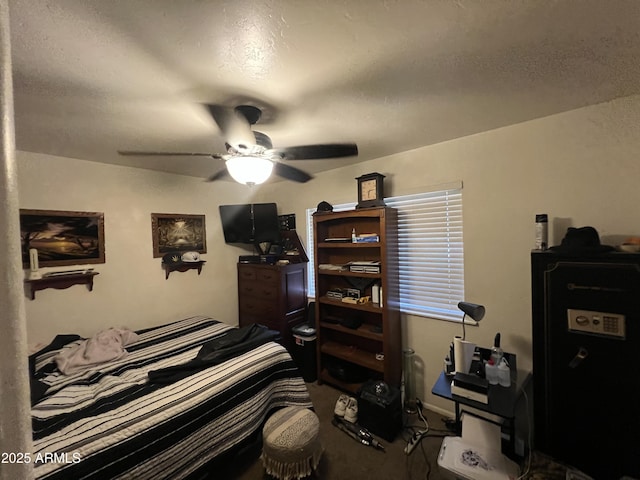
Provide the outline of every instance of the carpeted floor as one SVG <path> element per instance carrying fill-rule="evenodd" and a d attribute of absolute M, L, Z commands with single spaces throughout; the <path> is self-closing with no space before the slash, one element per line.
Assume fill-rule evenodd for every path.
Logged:
<path fill-rule="evenodd" d="M 404 452 L 407 440 L 413 431 L 407 427 L 392 443 L 381 441 L 386 450 L 382 452 L 360 444 L 331 424 L 335 403 L 342 392 L 325 384 L 307 383 L 315 409 L 320 421 L 320 436 L 325 449 L 316 478 L 323 480 L 357 480 L 362 479 L 375 480 L 404 479 L 408 480 L 417 479 L 441 480 L 445 478 L 438 470 L 437 458 L 443 435 L 451 435 L 446 429 L 440 415 L 426 409 L 424 413 L 430 426 L 430 434 L 408 457 Z M 256 457 L 253 461 L 243 466 L 238 466 L 237 471 L 231 474 L 238 480 L 262 480 L 266 478 L 260 459 Z M 426 428 L 417 415 L 412 415 L 407 418 L 408 423 L 419 429 Z"/>
<path fill-rule="evenodd" d="M 424 414 L 429 424 L 429 434 L 409 456 L 403 452 L 413 428 L 421 430 L 426 428 L 417 415 L 406 416 L 407 426 L 393 442 L 381 441 L 387 451 L 383 452 L 359 443 L 332 425 L 333 412 L 336 401 L 342 392 L 326 384 L 307 383 L 314 407 L 320 421 L 320 437 L 325 449 L 317 474 L 312 477 L 317 480 L 445 480 L 447 473 L 439 470 L 437 459 L 443 436 L 454 435 L 447 430 L 441 415 L 425 409 Z M 235 463 L 231 469 L 212 473 L 209 478 L 232 480 L 269 480 L 259 458 L 260 450 L 254 448 L 249 455 L 242 456 L 246 460 L 244 464 Z M 527 480 L 564 480 L 568 468 L 539 453 L 535 452 L 530 460 L 530 467 L 522 479 Z M 526 468 L 526 461 L 521 467 Z"/>

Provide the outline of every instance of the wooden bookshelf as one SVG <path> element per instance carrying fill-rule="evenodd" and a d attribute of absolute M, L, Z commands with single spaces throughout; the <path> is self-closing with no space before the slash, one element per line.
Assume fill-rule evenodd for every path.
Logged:
<path fill-rule="evenodd" d="M 342 212 L 314 214 L 314 248 L 316 292 L 316 318 L 318 373 L 319 383 L 329 383 L 341 389 L 355 393 L 360 386 L 360 382 L 351 382 L 349 378 L 336 378 L 329 372 L 328 363 L 340 362 L 347 369 L 352 365 L 361 372 L 365 369 L 367 378 L 383 380 L 391 385 L 399 387 L 401 378 L 401 330 L 400 326 L 397 254 L 397 210 L 387 207 L 377 207 Z M 326 296 L 328 291 L 354 288 L 360 291 L 360 295 L 372 297 L 373 285 L 381 287 L 381 303 L 345 303 L 338 299 Z M 367 273 L 344 270 L 320 269 L 319 264 L 344 265 L 357 261 L 371 261 L 380 262 L 380 273 Z M 342 241 L 324 241 L 328 238 L 350 238 L 354 228 L 357 233 L 377 233 L 380 241 L 369 243 L 354 243 Z M 348 320 L 355 321 L 356 325 L 349 324 Z"/>

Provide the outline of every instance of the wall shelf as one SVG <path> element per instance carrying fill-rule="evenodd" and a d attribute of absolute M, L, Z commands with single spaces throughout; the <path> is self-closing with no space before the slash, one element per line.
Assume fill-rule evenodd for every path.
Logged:
<path fill-rule="evenodd" d="M 35 300 L 35 292 L 49 288 L 61 289 L 65 289 L 77 284 L 86 284 L 89 291 L 93 291 L 93 278 L 100 273 L 98 272 L 86 272 L 88 273 L 83 273 L 59 275 L 46 276 L 40 279 L 28 279 L 24 282 L 30 285 L 30 298 Z"/>
<path fill-rule="evenodd" d="M 185 272 L 192 269 L 197 269 L 199 276 L 203 265 L 207 261 L 200 261 L 196 262 L 192 262 L 175 264 L 170 264 L 162 263 L 165 270 L 165 279 L 168 279 L 169 274 L 174 271 Z"/>

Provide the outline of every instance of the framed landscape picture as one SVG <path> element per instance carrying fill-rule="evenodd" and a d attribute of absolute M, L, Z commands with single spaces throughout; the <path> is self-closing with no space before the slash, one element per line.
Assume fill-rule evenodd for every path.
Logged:
<path fill-rule="evenodd" d="M 29 268 L 29 250 L 35 248 L 38 252 L 38 261 L 40 267 L 87 264 L 105 263 L 104 230 L 104 214 L 97 212 L 87 212 L 20 209 L 20 229 L 23 267 Z"/>
<path fill-rule="evenodd" d="M 175 214 L 171 214 L 151 213 L 152 227 L 153 251 L 153 257 L 161 257 L 166 253 L 178 251 L 196 251 L 200 253 L 206 253 L 206 238 L 205 215 Z"/>

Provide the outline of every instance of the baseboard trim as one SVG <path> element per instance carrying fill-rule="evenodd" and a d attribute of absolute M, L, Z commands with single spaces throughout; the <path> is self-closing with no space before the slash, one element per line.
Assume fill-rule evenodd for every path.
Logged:
<path fill-rule="evenodd" d="M 429 403 L 425 403 L 424 405 L 427 409 L 435 412 L 441 415 L 452 418 L 455 418 L 455 414 L 453 411 L 447 410 Z"/>

